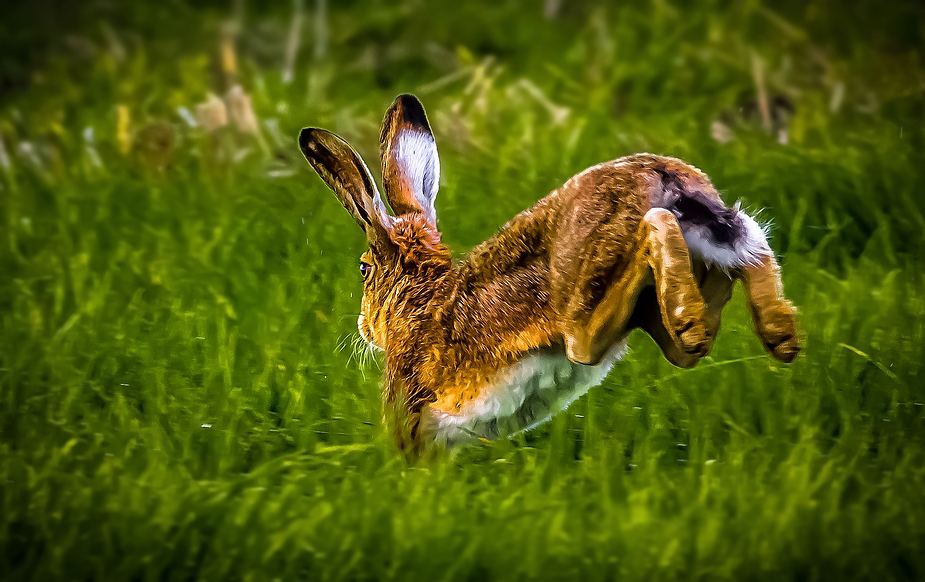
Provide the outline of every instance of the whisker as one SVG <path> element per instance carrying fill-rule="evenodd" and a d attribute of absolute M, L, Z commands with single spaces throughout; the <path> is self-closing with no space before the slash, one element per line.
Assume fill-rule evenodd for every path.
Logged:
<path fill-rule="evenodd" d="M 358 334 L 352 334 L 352 355 L 358 366 L 358 367 L 362 368 L 362 337 Z"/>
<path fill-rule="evenodd" d="M 367 355 L 368 345 L 365 340 L 360 348 L 360 358 L 361 362 L 360 367 L 360 371 L 365 381 L 366 378 L 366 371 L 368 367 L 368 359 Z"/>
<path fill-rule="evenodd" d="M 345 334 L 338 342 L 334 350 L 338 353 L 342 352 L 347 346 L 348 341 L 353 334 Z"/>
<path fill-rule="evenodd" d="M 375 364 L 377 370 L 381 370 L 380 361 L 376 356 L 376 352 L 379 350 L 372 344 L 367 342 L 365 352 L 367 356 L 367 360 L 370 365 Z"/>
<path fill-rule="evenodd" d="M 360 352 L 360 346 L 358 342 L 361 341 L 359 334 L 351 334 L 351 356 L 348 362 L 351 360 L 355 362 L 357 366 L 361 368 L 362 364 Z"/>
<path fill-rule="evenodd" d="M 364 380 L 366 380 L 366 371 L 368 367 L 368 353 L 369 345 L 358 333 L 355 339 L 355 349 L 358 356 L 358 366 Z"/>

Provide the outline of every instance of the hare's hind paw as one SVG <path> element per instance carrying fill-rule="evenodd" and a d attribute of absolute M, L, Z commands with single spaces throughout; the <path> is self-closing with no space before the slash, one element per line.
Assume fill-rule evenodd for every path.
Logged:
<path fill-rule="evenodd" d="M 713 337 L 704 321 L 703 310 L 682 308 L 679 315 L 672 322 L 675 342 L 682 352 L 700 359 L 708 353 L 713 341 Z"/>
<path fill-rule="evenodd" d="M 796 326 L 793 306 L 787 301 L 777 301 L 770 305 L 766 306 L 755 316 L 755 323 L 756 331 L 766 348 L 775 359 L 787 363 L 793 362 L 801 349 L 799 342 Z"/>

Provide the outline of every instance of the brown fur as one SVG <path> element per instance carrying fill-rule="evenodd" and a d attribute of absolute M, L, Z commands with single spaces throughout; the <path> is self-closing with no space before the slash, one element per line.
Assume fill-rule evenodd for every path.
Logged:
<path fill-rule="evenodd" d="M 401 130 L 430 131 L 419 103 L 411 96 L 400 96 L 386 115 L 380 139 L 386 197 L 397 215 L 393 218 L 384 212 L 372 179 L 357 175 L 364 165 L 342 140 L 322 130 L 304 130 L 299 142 L 308 159 L 366 231 L 371 247 L 360 259 L 372 266 L 364 282 L 360 334 L 385 351 L 384 413 L 401 448 L 413 457 L 428 441 L 421 423 L 424 407 L 452 414 L 477 397 L 496 373 L 518 360 L 525 352 L 542 346 L 563 345 L 572 361 L 595 363 L 610 346 L 638 327 L 651 334 L 672 364 L 690 367 L 707 353 L 718 330 L 722 308 L 730 297 L 735 278 L 743 279 L 758 334 L 775 357 L 790 362 L 798 351 L 791 307 L 782 296 L 777 265 L 772 260 L 730 275 L 697 261 L 693 266 L 677 222 L 668 210 L 647 214 L 661 193 L 659 177 L 667 173 L 719 202 L 719 195 L 706 176 L 680 160 L 644 154 L 599 165 L 582 172 L 512 220 L 455 266 L 440 239 L 431 207 L 414 194 L 414 186 L 395 159 L 394 148 Z"/>

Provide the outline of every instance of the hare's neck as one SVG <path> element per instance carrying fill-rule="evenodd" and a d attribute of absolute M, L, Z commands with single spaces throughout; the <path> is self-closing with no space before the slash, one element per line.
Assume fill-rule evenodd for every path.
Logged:
<path fill-rule="evenodd" d="M 520 214 L 503 227 L 495 236 L 476 247 L 468 257 L 447 274 L 446 292 L 440 309 L 448 315 L 445 322 L 454 346 L 466 346 L 467 355 L 480 358 L 491 357 L 506 359 L 524 351 L 555 342 L 555 318 L 551 304 L 548 276 L 549 264 L 549 218 L 551 211 L 547 197 L 534 207 Z"/>

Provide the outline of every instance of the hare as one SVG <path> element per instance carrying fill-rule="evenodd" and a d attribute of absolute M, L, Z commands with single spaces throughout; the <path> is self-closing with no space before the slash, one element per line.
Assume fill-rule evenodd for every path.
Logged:
<path fill-rule="evenodd" d="M 651 335 L 671 364 L 689 369 L 710 351 L 736 280 L 742 281 L 758 337 L 774 358 L 790 363 L 799 351 L 793 306 L 784 296 L 777 262 L 760 225 L 737 207 L 728 209 L 705 173 L 677 159 L 649 154 L 631 155 L 586 169 L 506 224 L 495 236 L 477 246 L 464 260 L 454 263 L 438 229 L 434 202 L 439 184 L 439 162 L 435 141 L 421 103 L 412 95 L 400 95 L 386 113 L 379 138 L 384 194 L 393 213 L 389 212 L 364 161 L 343 139 L 323 129 L 305 128 L 299 135 L 299 146 L 308 161 L 364 231 L 370 248 L 359 258 L 364 290 L 358 329 L 364 340 L 385 352 L 383 409 L 400 449 L 413 458 L 431 445 L 448 448 L 477 439 L 493 439 L 537 426 L 601 381 L 626 351 L 626 337 L 637 327 Z"/>

